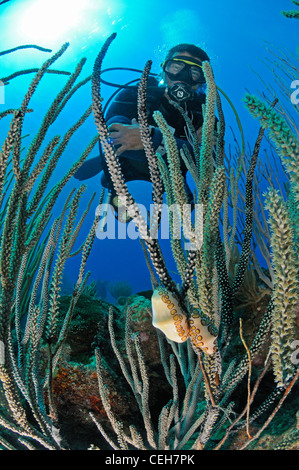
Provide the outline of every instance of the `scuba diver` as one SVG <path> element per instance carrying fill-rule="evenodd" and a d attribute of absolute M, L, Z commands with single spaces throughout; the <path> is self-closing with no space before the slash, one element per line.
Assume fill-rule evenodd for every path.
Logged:
<path fill-rule="evenodd" d="M 151 74 L 148 81 L 147 98 L 147 106 L 148 122 L 151 127 L 151 135 L 154 149 L 158 152 L 166 162 L 166 151 L 163 144 L 163 136 L 152 116 L 154 111 L 160 111 L 172 130 L 179 150 L 186 144 L 192 156 L 193 151 L 185 132 L 186 125 L 185 120 L 179 111 L 172 105 L 170 100 L 177 102 L 188 114 L 201 142 L 201 130 L 203 123 L 202 106 L 205 102 L 205 79 L 202 67 L 202 61 L 211 61 L 205 51 L 192 44 L 180 44 L 170 49 L 162 65 L 162 81 L 158 82 L 156 74 Z M 123 174 L 126 182 L 138 180 L 151 181 L 146 157 L 140 136 L 137 111 L 138 86 L 123 86 L 106 112 L 105 118 L 111 138 L 120 162 Z M 109 190 L 107 203 L 112 205 L 115 210 L 115 217 L 118 217 L 118 199 L 111 180 L 100 144 L 100 155 L 86 161 L 76 173 L 74 177 L 81 181 L 92 177 L 101 172 L 101 185 Z M 186 181 L 187 167 L 181 159 L 181 170 Z M 193 198 L 192 193 L 186 182 L 186 191 L 191 204 Z"/>

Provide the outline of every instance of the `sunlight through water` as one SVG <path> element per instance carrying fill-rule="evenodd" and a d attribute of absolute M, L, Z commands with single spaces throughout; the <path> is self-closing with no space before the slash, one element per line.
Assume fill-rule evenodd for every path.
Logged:
<path fill-rule="evenodd" d="M 14 41 L 25 43 L 48 44 L 46 45 L 54 48 L 61 45 L 64 41 L 82 42 L 82 38 L 90 39 L 94 35 L 104 37 L 111 33 L 116 23 L 116 16 L 120 22 L 119 12 L 122 10 L 120 2 L 117 1 L 109 3 L 109 9 L 106 1 L 83 0 L 52 0 L 49 2 L 42 0 L 34 0 L 30 2 L 19 1 L 15 2 L 16 8 L 10 10 L 5 24 L 9 25 L 14 24 Z M 5 34 L 5 39 L 9 41 L 9 33 L 12 28 L 8 28 L 7 34 Z"/>

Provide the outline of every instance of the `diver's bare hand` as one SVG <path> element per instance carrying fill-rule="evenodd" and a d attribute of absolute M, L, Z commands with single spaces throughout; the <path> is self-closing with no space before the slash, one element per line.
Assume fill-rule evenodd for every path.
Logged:
<path fill-rule="evenodd" d="M 131 125 L 117 123 L 109 125 L 108 129 L 112 139 L 115 146 L 119 146 L 116 151 L 117 155 L 121 155 L 124 151 L 129 150 L 138 150 L 143 149 L 142 141 L 141 141 L 139 125 L 137 123 L 135 119 Z"/>

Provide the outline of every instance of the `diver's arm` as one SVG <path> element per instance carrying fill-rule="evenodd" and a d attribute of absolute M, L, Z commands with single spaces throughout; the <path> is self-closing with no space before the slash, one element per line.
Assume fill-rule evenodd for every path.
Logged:
<path fill-rule="evenodd" d="M 124 124 L 129 120 L 123 116 L 117 116 L 108 122 L 108 129 L 111 135 L 112 141 L 116 148 L 116 153 L 126 158 L 137 160 L 141 160 L 146 158 L 144 151 L 144 147 L 140 135 L 139 125 L 136 120 L 129 124 Z M 152 142 L 154 150 L 162 154 L 162 157 L 166 152 L 164 146 L 162 133 L 159 128 L 151 126 L 151 132 Z M 179 149 L 183 148 L 184 144 L 188 147 L 190 152 L 192 153 L 192 147 L 187 140 L 181 139 L 175 137 L 176 142 Z"/>
<path fill-rule="evenodd" d="M 111 124 L 108 128 L 111 138 L 111 140 L 116 149 L 117 155 L 121 155 L 126 151 L 134 150 L 133 151 L 143 150 L 143 146 L 141 138 L 139 125 L 133 120 L 131 124 L 115 123 Z"/>
<path fill-rule="evenodd" d="M 108 127 L 111 132 L 111 136 L 114 141 L 116 152 L 120 155 L 125 158 L 136 160 L 145 160 L 146 158 L 143 145 L 140 136 L 137 121 L 137 90 L 133 89 L 123 89 L 107 110 L 106 121 Z M 151 126 L 151 134 L 154 151 L 158 151 L 161 155 L 166 154 L 163 141 L 163 135 L 158 127 Z M 174 137 L 180 150 L 185 143 L 193 155 L 192 147 L 187 140 L 181 139 Z M 127 125 L 123 127 L 117 125 L 120 124 Z M 152 111 L 157 108 L 154 105 Z"/>
<path fill-rule="evenodd" d="M 131 148 L 122 146 L 122 151 L 120 152 L 117 148 L 116 152 L 126 158 L 139 161 L 145 160 L 146 158 L 143 145 L 140 138 L 139 129 L 138 125 L 126 124 L 126 130 L 128 135 L 130 132 Z M 103 155 L 101 154 L 97 156 L 86 160 L 83 164 L 77 171 L 74 176 L 77 180 L 82 181 L 93 177 L 100 173 L 103 168 Z M 162 157 L 167 155 L 163 141 L 163 136 L 159 128 L 151 126 L 151 136 L 154 150 L 159 152 Z M 193 154 L 191 145 L 183 139 L 175 138 L 177 145 L 179 149 L 183 148 L 183 145 L 187 145 L 192 155 Z M 115 123 L 115 129 L 121 129 L 117 126 L 125 125 L 120 123 Z M 127 118 L 121 117 L 120 121 L 126 122 Z M 115 141 L 116 148 L 118 146 L 117 142 Z M 136 135 L 136 130 L 139 135 Z"/>

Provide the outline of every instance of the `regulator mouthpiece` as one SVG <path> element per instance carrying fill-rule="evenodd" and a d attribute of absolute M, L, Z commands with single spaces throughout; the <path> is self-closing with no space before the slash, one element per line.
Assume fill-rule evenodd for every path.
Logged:
<path fill-rule="evenodd" d="M 192 90 L 191 86 L 185 83 L 177 83 L 170 88 L 168 89 L 168 93 L 171 99 L 175 101 L 179 104 L 183 103 L 189 100 L 192 96 Z"/>

